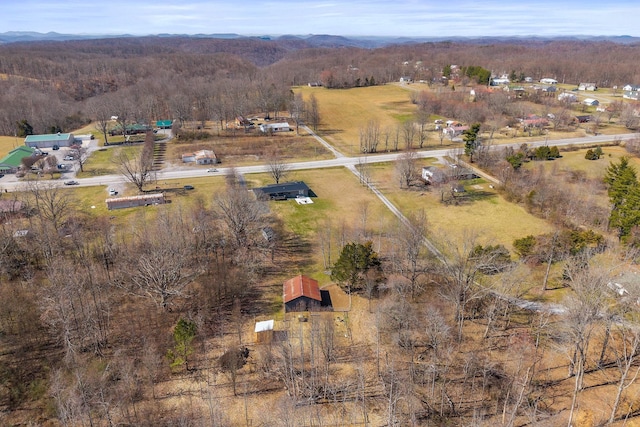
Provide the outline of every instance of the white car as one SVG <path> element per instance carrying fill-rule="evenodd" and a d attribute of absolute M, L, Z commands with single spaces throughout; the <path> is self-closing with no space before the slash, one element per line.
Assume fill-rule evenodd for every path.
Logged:
<path fill-rule="evenodd" d="M 219 171 L 215 168 L 211 168 L 207 169 L 207 172 L 217 172 Z"/>
<path fill-rule="evenodd" d="M 109 189 L 108 192 L 110 196 L 114 196 L 118 194 L 118 193 L 119 192 L 114 189 Z"/>

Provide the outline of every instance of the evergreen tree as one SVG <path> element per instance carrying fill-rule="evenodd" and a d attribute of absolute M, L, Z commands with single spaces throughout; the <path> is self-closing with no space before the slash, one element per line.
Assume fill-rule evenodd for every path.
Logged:
<path fill-rule="evenodd" d="M 363 244 L 352 242 L 344 246 L 336 263 L 333 267 L 331 273 L 331 279 L 343 285 L 347 285 L 349 290 L 356 292 L 363 288 L 366 273 L 372 269 L 378 269 L 380 266 L 380 261 L 376 252 L 372 249 L 372 241 L 368 241 Z"/>
<path fill-rule="evenodd" d="M 33 135 L 33 128 L 26 119 L 23 119 L 23 120 L 16 122 L 17 130 L 17 136 L 20 137 L 25 137 L 29 135 Z"/>
<path fill-rule="evenodd" d="M 473 162 L 473 155 L 478 145 L 478 137 L 481 125 L 480 123 L 475 123 L 468 129 L 463 132 L 463 139 L 465 143 L 465 154 L 470 157 L 470 162 Z"/>
<path fill-rule="evenodd" d="M 611 163 L 606 170 L 604 181 L 608 186 L 608 193 L 611 205 L 611 210 L 609 222 L 609 226 L 618 230 L 618 236 L 622 241 L 630 234 L 632 229 L 640 223 L 640 187 L 635 169 L 630 165 L 628 157 L 622 157 L 618 163 Z"/>
<path fill-rule="evenodd" d="M 174 329 L 173 336 L 175 344 L 174 348 L 167 351 L 167 356 L 171 363 L 171 367 L 173 368 L 184 365 L 187 371 L 189 370 L 188 363 L 188 356 L 193 353 L 193 348 L 191 344 L 196 335 L 197 329 L 196 323 L 180 318 Z"/>

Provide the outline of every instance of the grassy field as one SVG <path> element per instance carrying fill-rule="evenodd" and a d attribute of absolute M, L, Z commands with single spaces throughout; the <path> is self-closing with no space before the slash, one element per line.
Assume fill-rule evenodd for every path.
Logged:
<path fill-rule="evenodd" d="M 466 193 L 457 197 L 458 203 L 441 204 L 441 192 L 428 187 L 418 190 L 401 190 L 395 177 L 394 166 L 390 164 L 379 164 L 372 168 L 372 175 L 374 183 L 396 207 L 405 213 L 425 210 L 431 234 L 438 239 L 445 239 L 459 242 L 473 233 L 482 244 L 494 244 L 501 243 L 511 251 L 513 240 L 531 234 L 536 235 L 553 231 L 550 224 L 526 212 L 523 207 L 507 202 L 483 180 L 473 180 L 465 185 Z M 423 166 L 427 166 L 431 162 L 425 162 Z"/>
<path fill-rule="evenodd" d="M 300 239 L 305 239 L 312 244 L 312 261 L 305 271 L 299 271 L 318 279 L 321 285 L 329 283 L 329 278 L 326 274 L 320 242 L 320 234 L 330 232 L 332 240 L 331 263 L 338 259 L 338 243 L 342 238 L 343 231 L 347 242 L 362 235 L 364 221 L 367 235 L 374 240 L 374 248 L 378 250 L 376 238 L 371 237 L 389 230 L 396 223 L 393 215 L 375 196 L 361 185 L 356 177 L 344 168 L 300 171 L 291 174 L 287 180 L 303 180 L 317 196 L 313 198 L 313 204 L 299 205 L 293 200 L 269 202 L 270 208 L 283 221 L 285 229 L 293 233 Z M 247 183 L 251 187 L 272 183 L 265 174 L 247 176 Z M 365 207 L 367 221 L 363 220 Z"/>
<path fill-rule="evenodd" d="M 319 133 L 345 155 L 353 156 L 359 154 L 359 145 L 360 131 L 371 119 L 379 124 L 381 131 L 392 130 L 414 116 L 417 107 L 410 102 L 410 91 L 423 90 L 430 90 L 426 85 L 408 85 L 389 84 L 381 86 L 347 89 L 334 89 L 299 87 L 294 89 L 297 93 L 301 93 L 307 101 L 312 93 L 318 101 L 321 119 Z M 492 144 L 524 143 L 546 139 L 556 139 L 586 136 L 588 128 L 584 125 L 572 131 L 555 131 L 548 128 L 543 135 L 537 134 L 529 135 L 515 128 L 507 132 L 494 132 Z M 440 147 L 440 140 L 431 120 L 428 126 L 426 148 L 452 148 L 461 146 L 460 142 L 452 142 L 446 137 L 443 141 L 444 147 Z M 624 133 L 629 131 L 618 124 L 602 121 L 598 132 L 604 134 Z M 539 105 L 522 101 L 524 105 L 534 113 L 542 114 Z M 574 111 L 575 115 L 590 113 L 579 110 Z M 483 134 L 483 138 L 489 138 L 488 134 Z M 385 151 L 380 146 L 378 152 Z M 404 149 L 404 142 L 399 146 Z M 454 116 L 445 119 L 456 119 Z"/>
<path fill-rule="evenodd" d="M 359 131 L 371 120 L 377 121 L 381 129 L 394 128 L 399 124 L 411 118 L 415 111 L 415 106 L 410 101 L 410 92 L 394 85 L 378 86 L 340 90 L 319 88 L 300 87 L 293 89 L 307 100 L 312 93 L 317 98 L 322 123 L 320 130 L 322 135 L 340 151 L 347 155 L 359 155 Z"/>
<path fill-rule="evenodd" d="M 11 136 L 0 136 L 0 158 L 5 156 L 8 152 L 19 146 L 24 145 L 24 138 L 22 138 Z"/>
<path fill-rule="evenodd" d="M 292 132 L 270 135 L 272 136 L 260 135 L 255 130 L 252 134 L 246 135 L 240 131 L 236 135 L 230 134 L 223 136 L 212 135 L 209 139 L 201 141 L 183 142 L 175 139 L 167 145 L 166 160 L 168 164 L 182 165 L 181 156 L 185 153 L 203 150 L 212 150 L 220 160 L 223 167 L 234 166 L 243 166 L 267 163 L 266 157 L 276 151 L 284 162 L 295 161 L 305 161 L 327 159 L 334 157 L 312 137 L 303 133 L 299 136 Z"/>
<path fill-rule="evenodd" d="M 588 148 L 570 151 L 562 150 L 561 153 L 562 157 L 553 161 L 538 162 L 538 161 L 529 162 L 524 165 L 525 168 L 535 168 L 542 167 L 548 171 L 555 170 L 560 173 L 579 172 L 584 173 L 587 178 L 594 179 L 600 179 L 604 176 L 606 168 L 613 162 L 617 162 L 623 156 L 629 157 L 631 164 L 635 167 L 637 171 L 640 171 L 640 159 L 635 157 L 631 157 L 623 147 L 619 146 L 603 146 L 602 149 L 604 154 L 599 160 L 588 160 L 584 158 Z"/>
<path fill-rule="evenodd" d="M 133 146 L 118 146 L 110 148 L 104 148 L 93 152 L 83 167 L 85 171 L 77 173 L 77 178 L 82 178 L 114 174 L 118 174 L 118 168 L 116 160 L 121 153 L 124 153 L 131 158 L 138 156 L 142 149 L 142 145 L 137 145 Z"/>

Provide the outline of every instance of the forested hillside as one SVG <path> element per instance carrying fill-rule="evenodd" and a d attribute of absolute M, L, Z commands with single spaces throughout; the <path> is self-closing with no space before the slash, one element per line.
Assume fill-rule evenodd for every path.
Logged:
<path fill-rule="evenodd" d="M 640 46 L 617 44 L 610 42 L 558 41 L 483 44 L 447 42 L 399 45 L 373 49 L 349 47 L 317 48 L 300 39 L 265 40 L 251 38 L 230 40 L 178 37 L 147 37 L 55 42 L 14 43 L 0 46 L 0 101 L 3 106 L 0 116 L 0 134 L 14 135 L 16 123 L 24 119 L 32 124 L 37 134 L 53 129 L 70 130 L 79 123 L 93 116 L 92 112 L 116 98 L 122 103 L 135 98 L 140 119 L 152 120 L 173 117 L 180 111 L 188 119 L 195 114 L 204 114 L 213 120 L 260 109 L 260 103 L 286 104 L 289 86 L 330 80 L 336 88 L 388 83 L 408 74 L 414 80 L 432 81 L 439 78 L 445 66 L 453 64 L 460 66 L 480 66 L 497 74 L 512 73 L 537 79 L 551 76 L 564 83 L 594 82 L 601 87 L 622 86 L 640 81 L 636 60 Z M 187 102 L 205 107 L 203 100 L 212 100 L 205 103 L 210 111 L 183 113 L 178 105 Z M 222 107 L 214 100 L 228 96 L 233 97 L 233 104 Z M 264 100 L 276 92 L 276 99 Z M 240 87 L 242 94 L 233 94 Z"/>

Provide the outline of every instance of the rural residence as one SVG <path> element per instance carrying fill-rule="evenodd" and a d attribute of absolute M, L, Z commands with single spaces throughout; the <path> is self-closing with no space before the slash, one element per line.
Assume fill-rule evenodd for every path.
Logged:
<path fill-rule="evenodd" d="M 593 91 L 597 90 L 597 87 L 595 83 L 580 83 L 578 87 L 578 90 L 581 91 Z"/>
<path fill-rule="evenodd" d="M 287 122 L 283 122 L 279 123 L 268 123 L 260 124 L 259 128 L 263 133 L 274 132 L 286 132 L 291 131 L 293 130 Z"/>
<path fill-rule="evenodd" d="M 182 155 L 182 162 L 187 163 L 195 163 L 199 165 L 213 164 L 220 163 L 216 156 L 214 152 L 210 150 L 201 150 L 196 152 L 190 153 L 186 153 Z"/>
<path fill-rule="evenodd" d="M 446 175 L 440 168 L 433 166 L 422 167 L 422 172 L 421 176 L 424 181 L 429 184 L 437 184 L 444 183 L 447 179 Z"/>
<path fill-rule="evenodd" d="M 265 200 L 283 200 L 301 197 L 310 197 L 310 189 L 302 180 L 293 182 L 278 184 L 273 184 L 263 187 L 253 189 L 254 193 L 258 199 Z"/>

